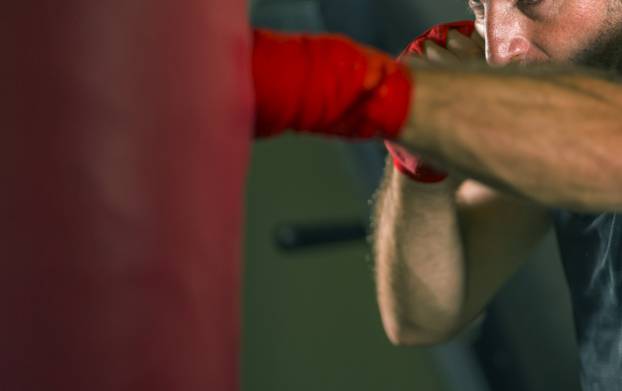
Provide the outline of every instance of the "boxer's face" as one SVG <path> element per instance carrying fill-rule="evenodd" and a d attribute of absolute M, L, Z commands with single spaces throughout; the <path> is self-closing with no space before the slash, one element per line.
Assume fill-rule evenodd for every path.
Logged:
<path fill-rule="evenodd" d="M 512 62 L 529 63 L 545 62 L 566 63 L 577 63 L 610 67 L 618 67 L 622 62 L 622 0 L 467 0 L 476 17 L 476 28 L 486 41 L 486 57 L 489 64 L 502 65 Z"/>

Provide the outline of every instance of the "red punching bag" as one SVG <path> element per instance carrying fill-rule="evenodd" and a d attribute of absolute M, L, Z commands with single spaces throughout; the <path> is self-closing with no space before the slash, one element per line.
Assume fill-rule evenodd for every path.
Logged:
<path fill-rule="evenodd" d="M 215 391 L 236 389 L 239 328 L 240 228 L 242 213 L 242 191 L 251 135 L 252 107 L 249 34 L 243 0 L 22 0 L 10 2 L 4 10 L 3 25 L 10 31 L 9 44 L 3 46 L 3 87 L 0 91 L 2 210 L 0 225 L 0 386 L 1 390 L 91 391 Z"/>

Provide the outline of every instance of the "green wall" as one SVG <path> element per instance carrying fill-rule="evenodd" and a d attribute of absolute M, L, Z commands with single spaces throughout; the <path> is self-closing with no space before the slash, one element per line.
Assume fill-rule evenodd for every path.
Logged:
<path fill-rule="evenodd" d="M 346 172 L 344 149 L 337 142 L 320 140 L 304 136 L 288 136 L 275 140 L 255 143 L 247 190 L 247 207 L 245 259 L 244 320 L 242 383 L 244 391 L 281 391 L 406 390 L 445 391 L 440 372 L 429 351 L 419 348 L 396 348 L 384 336 L 375 300 L 372 264 L 369 247 L 363 240 L 288 253 L 276 248 L 273 241 L 274 227 L 283 222 L 323 222 L 367 219 L 368 202 L 355 193 L 355 188 Z"/>

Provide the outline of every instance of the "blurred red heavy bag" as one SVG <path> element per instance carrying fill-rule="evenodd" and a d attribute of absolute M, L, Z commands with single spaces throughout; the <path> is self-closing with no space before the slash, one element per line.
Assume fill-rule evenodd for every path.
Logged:
<path fill-rule="evenodd" d="M 17 391 L 52 390 L 215 391 L 236 389 L 239 327 L 239 270 L 242 191 L 251 134 L 252 113 L 250 69 L 250 41 L 244 1 L 188 0 L 54 0 L 22 0 L 8 3 L 2 22 L 6 30 L 2 69 L 7 70 L 0 91 L 2 208 L 0 227 L 0 389 Z"/>

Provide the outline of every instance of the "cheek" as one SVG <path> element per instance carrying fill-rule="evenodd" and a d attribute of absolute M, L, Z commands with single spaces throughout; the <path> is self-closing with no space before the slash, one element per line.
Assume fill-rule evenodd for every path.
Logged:
<path fill-rule="evenodd" d="M 606 24 L 608 0 L 562 0 L 563 4 L 560 8 L 558 14 L 550 19 L 539 22 L 533 42 L 545 51 L 553 62 L 567 62 L 597 37 Z"/>

